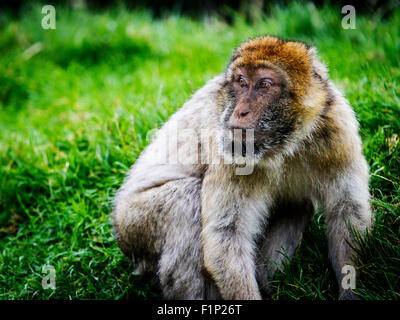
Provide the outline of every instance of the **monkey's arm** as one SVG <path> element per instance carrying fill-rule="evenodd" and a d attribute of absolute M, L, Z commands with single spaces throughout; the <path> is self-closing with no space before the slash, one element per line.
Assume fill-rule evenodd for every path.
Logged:
<path fill-rule="evenodd" d="M 353 298 L 353 294 L 349 288 L 343 288 L 342 282 L 345 275 L 342 271 L 343 266 L 348 264 L 353 265 L 352 259 L 354 253 L 352 248 L 355 244 L 349 226 L 362 235 L 371 224 L 372 220 L 372 216 L 369 202 L 368 179 L 368 170 L 362 158 L 357 164 L 353 165 L 351 169 L 328 188 L 324 203 L 324 210 L 326 217 L 329 251 L 329 255 L 339 286 L 340 294 L 340 298 L 345 299 L 349 299 Z"/>
<path fill-rule="evenodd" d="M 253 240 L 261 220 L 262 204 L 253 199 L 246 198 L 236 184 L 231 181 L 228 184 L 225 180 L 230 178 L 214 172 L 205 176 L 202 189 L 202 218 L 203 222 L 202 237 L 203 253 L 205 266 L 217 285 L 223 298 L 228 299 L 261 299 L 255 275 L 255 267 L 253 256 Z"/>

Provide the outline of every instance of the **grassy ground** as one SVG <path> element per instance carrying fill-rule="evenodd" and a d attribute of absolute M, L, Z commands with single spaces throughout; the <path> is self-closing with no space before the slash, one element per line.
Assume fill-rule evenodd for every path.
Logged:
<path fill-rule="evenodd" d="M 330 68 L 332 78 L 345 93 L 357 113 L 360 122 L 365 154 L 370 165 L 372 202 L 376 219 L 376 229 L 366 240 L 358 258 L 361 265 L 357 291 L 363 299 L 400 299 L 400 283 L 400 133 L 400 12 L 395 12 L 385 21 L 379 16 L 357 16 L 357 30 L 342 30 L 340 8 L 316 8 L 312 5 L 291 5 L 284 9 L 275 7 L 259 22 L 251 26 L 235 14 L 233 26 L 215 19 L 194 20 L 174 14 L 154 20 L 147 11 L 128 12 L 122 8 L 100 13 L 57 8 L 57 30 L 42 30 L 40 6 L 26 7 L 19 19 L 0 12 L 0 299 L 82 299 L 157 298 L 159 293 L 151 281 L 132 276 L 130 264 L 117 247 L 110 228 L 110 203 L 125 174 L 146 144 L 146 131 L 158 127 L 200 87 L 209 79 L 223 70 L 234 47 L 249 37 L 267 33 L 306 41 L 318 47 L 322 58 Z M 323 219 L 317 215 L 292 263 L 275 277 L 272 299 L 336 299 L 337 289 L 328 261 Z M 42 266 L 49 264 L 56 269 L 56 290 L 41 288 Z"/>

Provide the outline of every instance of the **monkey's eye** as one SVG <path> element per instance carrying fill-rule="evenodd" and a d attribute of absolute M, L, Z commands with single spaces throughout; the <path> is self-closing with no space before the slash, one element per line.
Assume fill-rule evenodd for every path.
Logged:
<path fill-rule="evenodd" d="M 267 88 L 273 84 L 272 80 L 268 79 L 264 79 L 260 81 L 258 86 L 261 88 Z"/>
<path fill-rule="evenodd" d="M 239 77 L 238 81 L 241 88 L 242 87 L 246 87 L 247 85 L 247 83 L 243 77 Z"/>

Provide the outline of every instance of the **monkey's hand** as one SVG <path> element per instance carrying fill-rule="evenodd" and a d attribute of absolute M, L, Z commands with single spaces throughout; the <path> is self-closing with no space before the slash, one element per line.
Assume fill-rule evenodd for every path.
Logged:
<path fill-rule="evenodd" d="M 236 299 L 257 300 L 261 298 L 255 275 L 255 265 L 253 259 L 253 252 L 254 248 L 253 241 L 259 222 L 259 216 L 254 207 L 258 207 L 249 199 L 244 197 L 242 192 L 230 181 L 225 184 L 224 177 L 214 175 L 207 175 L 203 181 L 202 194 L 202 217 L 203 221 L 202 240 L 204 260 L 205 266 L 217 285 L 221 294 L 224 299 Z"/>

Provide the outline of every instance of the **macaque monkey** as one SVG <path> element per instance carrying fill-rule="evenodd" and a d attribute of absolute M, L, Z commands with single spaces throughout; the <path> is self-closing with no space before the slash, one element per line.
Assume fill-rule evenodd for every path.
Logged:
<path fill-rule="evenodd" d="M 326 68 L 318 59 L 316 49 L 299 42 L 265 36 L 249 40 L 236 49 L 224 73 L 217 76 L 200 89 L 164 124 L 133 166 L 115 199 L 113 214 L 113 224 L 120 247 L 138 270 L 157 274 L 164 297 L 171 299 L 261 299 L 269 279 L 281 265 L 285 256 L 292 257 L 310 220 L 317 209 L 322 209 L 325 217 L 330 259 L 340 287 L 339 298 L 350 299 L 354 297 L 351 289 L 342 287 L 342 267 L 352 263 L 354 241 L 349 227 L 362 234 L 372 225 L 372 218 L 369 200 L 369 169 L 363 154 L 358 122 L 348 102 L 329 79 Z"/>

